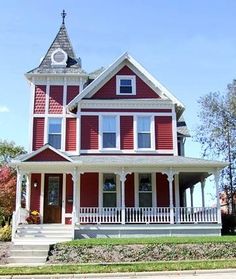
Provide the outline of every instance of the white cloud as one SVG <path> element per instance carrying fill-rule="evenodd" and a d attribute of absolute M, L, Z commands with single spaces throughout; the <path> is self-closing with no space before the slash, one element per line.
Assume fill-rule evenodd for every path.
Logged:
<path fill-rule="evenodd" d="M 5 106 L 1 106 L 0 104 L 0 113 L 9 112 L 9 108 Z"/>

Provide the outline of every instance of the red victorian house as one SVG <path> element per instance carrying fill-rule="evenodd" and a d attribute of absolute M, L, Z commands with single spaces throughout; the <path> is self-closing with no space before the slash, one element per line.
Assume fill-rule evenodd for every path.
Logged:
<path fill-rule="evenodd" d="M 55 39 L 38 67 L 30 71 L 25 75 L 31 87 L 32 106 L 30 120 L 31 137 L 29 153 L 16 159 L 13 163 L 17 168 L 18 178 L 16 204 L 13 221 L 13 241 L 17 243 L 42 238 L 50 243 L 73 237 L 107 237 L 177 235 L 219 235 L 221 228 L 220 206 L 218 201 L 216 207 L 205 207 L 204 196 L 204 181 L 209 175 L 214 174 L 216 186 L 216 195 L 218 195 L 218 172 L 226 165 L 220 162 L 184 157 L 184 144 L 188 131 L 182 116 L 184 109 L 183 104 L 126 52 L 105 70 L 101 69 L 89 74 L 82 69 L 81 60 L 77 59 L 68 36 L 63 18 L 63 22 Z M 186 206 L 185 190 L 191 188 L 200 181 L 202 188 L 202 207 L 195 208 L 191 198 L 191 207 Z M 25 216 L 32 210 L 39 211 L 41 225 L 25 225 Z M 26 210 L 21 208 L 21 188 L 23 175 L 26 177 Z"/>

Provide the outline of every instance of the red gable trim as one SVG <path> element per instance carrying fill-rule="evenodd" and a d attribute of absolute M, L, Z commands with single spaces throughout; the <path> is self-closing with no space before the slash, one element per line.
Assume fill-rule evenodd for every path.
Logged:
<path fill-rule="evenodd" d="M 65 158 L 61 156 L 49 148 L 47 148 L 34 156 L 26 160 L 26 162 L 35 161 L 41 162 L 46 161 L 65 161 L 69 162 Z"/>

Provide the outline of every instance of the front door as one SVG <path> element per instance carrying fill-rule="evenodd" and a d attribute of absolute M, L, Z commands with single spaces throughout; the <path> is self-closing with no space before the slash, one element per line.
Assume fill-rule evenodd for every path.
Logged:
<path fill-rule="evenodd" d="M 61 223 L 62 203 L 62 174 L 46 174 L 45 177 L 44 201 L 44 223 Z"/>

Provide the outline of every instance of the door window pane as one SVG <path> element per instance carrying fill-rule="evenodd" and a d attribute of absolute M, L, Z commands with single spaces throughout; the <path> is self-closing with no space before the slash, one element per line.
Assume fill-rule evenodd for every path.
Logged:
<path fill-rule="evenodd" d="M 58 206 L 59 204 L 59 200 L 60 182 L 60 178 L 58 177 L 49 177 L 48 180 L 48 205 L 53 206 Z"/>

